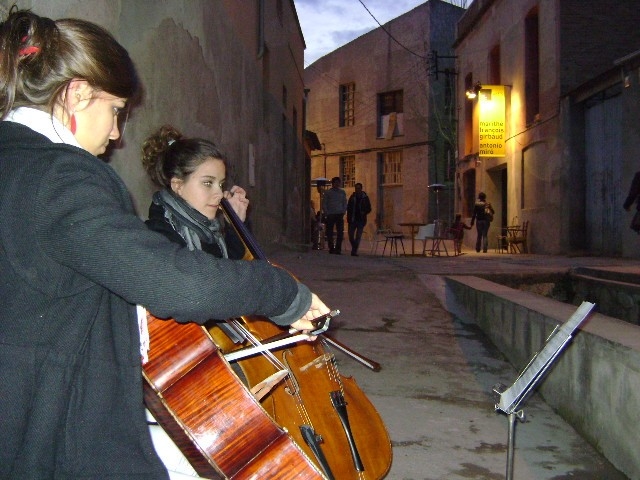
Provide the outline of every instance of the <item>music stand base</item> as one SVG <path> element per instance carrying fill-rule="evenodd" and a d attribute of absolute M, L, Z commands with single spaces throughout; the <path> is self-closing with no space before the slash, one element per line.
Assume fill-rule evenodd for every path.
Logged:
<path fill-rule="evenodd" d="M 507 457 L 506 480 L 513 480 L 514 461 L 515 441 L 515 430 L 516 418 L 523 422 L 524 420 L 524 412 L 520 409 L 519 411 L 508 414 L 508 444 Z"/>

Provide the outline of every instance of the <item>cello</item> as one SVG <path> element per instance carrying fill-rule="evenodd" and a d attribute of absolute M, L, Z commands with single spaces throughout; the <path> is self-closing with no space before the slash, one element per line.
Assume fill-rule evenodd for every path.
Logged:
<path fill-rule="evenodd" d="M 261 479 L 294 480 L 320 480 L 326 478 L 289 436 L 285 430 L 274 422 L 231 369 L 220 353 L 204 326 L 191 323 L 181 324 L 171 319 L 161 320 L 147 313 L 150 346 L 148 358 L 142 365 L 144 401 L 147 407 L 201 477 L 216 480 L 228 479 L 239 480 Z"/>
<path fill-rule="evenodd" d="M 371 480 L 384 478 L 391 466 L 392 453 L 390 440 L 385 426 L 377 410 L 352 378 L 343 376 L 339 371 L 335 357 L 327 346 L 332 344 L 342 350 L 342 345 L 321 335 L 313 342 L 306 341 L 236 361 L 248 387 L 253 388 L 282 372 L 287 373 L 283 380 L 273 385 L 260 402 L 276 423 L 285 429 L 296 443 L 330 480 Z M 215 325 L 208 330 L 218 346 L 225 354 L 283 335 L 282 328 L 263 318 L 253 316 L 227 321 L 243 341 L 235 344 L 225 330 Z M 245 259 L 269 260 L 225 199 L 220 207 L 245 245 Z"/>
<path fill-rule="evenodd" d="M 148 314 L 150 345 L 149 359 L 143 366 L 145 403 L 156 419 L 186 456 L 198 474 L 206 478 L 253 479 L 377 479 L 385 476 L 391 466 L 391 445 L 386 429 L 378 413 L 353 379 L 344 377 L 339 373 L 333 355 L 325 351 L 321 340 L 300 343 L 285 349 L 238 361 L 237 375 L 221 353 L 241 350 L 245 345 L 234 343 L 221 327 L 211 327 L 208 332 L 203 326 L 158 319 Z M 257 343 L 283 334 L 283 329 L 261 317 L 242 317 L 228 322 L 242 335 L 243 343 Z M 247 258 L 265 258 L 248 232 L 238 231 L 247 249 Z M 261 387 L 265 378 L 281 380 L 268 388 L 260 403 L 247 387 Z M 227 202 L 221 206 L 235 229 L 244 227 Z M 374 362 L 369 362 L 369 368 L 378 369 Z"/>

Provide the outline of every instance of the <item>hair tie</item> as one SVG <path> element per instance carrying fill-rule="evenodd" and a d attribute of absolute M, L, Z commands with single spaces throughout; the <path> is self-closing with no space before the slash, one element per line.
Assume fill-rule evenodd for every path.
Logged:
<path fill-rule="evenodd" d="M 18 51 L 19 57 L 23 57 L 38 53 L 41 51 L 41 48 L 37 46 L 27 46 L 22 48 Z M 28 39 L 27 35 L 21 39 L 22 44 L 26 43 Z"/>
<path fill-rule="evenodd" d="M 174 143 L 175 143 L 176 140 L 175 139 L 171 139 L 168 141 L 168 145 L 170 146 Z"/>

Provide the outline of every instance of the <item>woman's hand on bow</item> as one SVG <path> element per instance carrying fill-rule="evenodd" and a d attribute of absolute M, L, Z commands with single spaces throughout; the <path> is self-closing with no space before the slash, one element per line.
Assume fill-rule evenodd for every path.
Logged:
<path fill-rule="evenodd" d="M 312 302 L 310 307 L 306 314 L 300 319 L 292 324 L 290 328 L 306 333 L 314 330 L 318 327 L 311 322 L 313 320 L 323 315 L 329 314 L 331 310 L 321 301 L 317 295 L 312 293 Z M 308 340 L 315 340 L 316 336 L 310 336 Z"/>

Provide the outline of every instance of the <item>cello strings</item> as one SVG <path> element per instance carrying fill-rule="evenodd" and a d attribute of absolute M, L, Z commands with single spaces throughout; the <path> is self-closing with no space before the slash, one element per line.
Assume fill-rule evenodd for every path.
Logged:
<path fill-rule="evenodd" d="M 286 364 L 281 361 L 269 350 L 266 350 L 260 353 L 277 369 L 287 371 L 288 375 L 284 380 L 287 385 L 287 390 L 295 399 L 296 408 L 302 422 L 307 424 L 312 428 L 314 428 L 308 411 L 305 406 L 301 396 L 299 387 L 292 377 L 293 377 L 291 370 Z M 241 323 L 237 320 L 232 320 L 235 327 L 241 331 L 242 335 L 254 346 L 262 345 L 262 342 Z"/>
<path fill-rule="evenodd" d="M 243 325 L 239 321 L 235 319 L 231 321 L 238 330 L 241 331 L 246 340 L 250 342 L 254 346 L 261 346 L 262 342 Z M 288 370 L 284 364 L 269 350 L 266 350 L 260 353 L 276 368 L 283 370 Z"/>
<path fill-rule="evenodd" d="M 338 369 L 336 357 L 328 343 L 323 339 L 321 339 L 323 346 L 327 351 L 331 352 L 330 359 L 327 363 L 327 371 L 331 380 L 335 382 L 339 387 L 341 393 L 344 397 L 344 391 L 343 384 L 340 377 L 341 376 Z"/>

